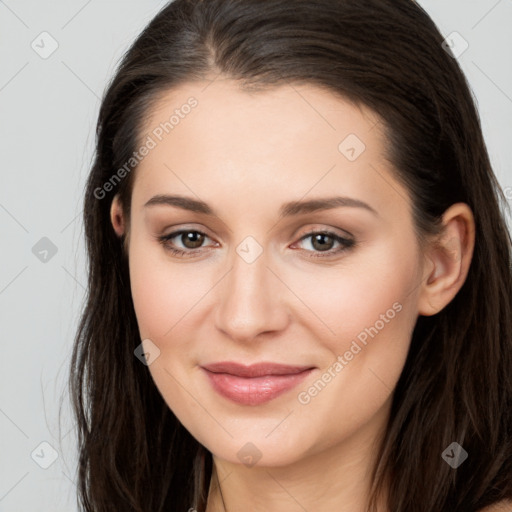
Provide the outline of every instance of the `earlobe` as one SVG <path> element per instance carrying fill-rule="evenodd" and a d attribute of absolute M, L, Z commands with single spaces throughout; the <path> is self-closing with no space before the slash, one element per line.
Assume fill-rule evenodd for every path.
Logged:
<path fill-rule="evenodd" d="M 116 233 L 118 237 L 122 237 L 125 232 L 125 227 L 124 216 L 122 206 L 118 195 L 116 195 L 113 200 L 111 206 L 110 213 L 110 217 L 113 228 Z"/>
<path fill-rule="evenodd" d="M 457 203 L 450 207 L 443 216 L 443 233 L 429 246 L 427 257 L 429 264 L 421 286 L 418 302 L 418 314 L 426 316 L 431 316 L 442 310 L 456 295 L 466 280 L 474 249 L 475 227 L 473 215 L 469 206 L 464 203 Z"/>

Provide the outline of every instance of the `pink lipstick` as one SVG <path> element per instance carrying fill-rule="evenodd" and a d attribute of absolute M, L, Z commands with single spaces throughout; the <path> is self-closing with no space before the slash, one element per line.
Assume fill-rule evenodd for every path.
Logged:
<path fill-rule="evenodd" d="M 247 405 L 257 405 L 265 403 L 294 388 L 310 374 L 314 368 L 310 366 L 294 366 L 265 362 L 254 364 L 249 366 L 231 362 L 220 362 L 201 366 L 213 387 L 220 395 L 237 403 Z"/>

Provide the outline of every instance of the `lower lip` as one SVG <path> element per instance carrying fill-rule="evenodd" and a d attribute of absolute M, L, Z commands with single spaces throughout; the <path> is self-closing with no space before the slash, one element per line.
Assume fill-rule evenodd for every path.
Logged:
<path fill-rule="evenodd" d="M 246 378 L 224 373 L 214 373 L 204 369 L 213 387 L 220 395 L 237 403 L 247 405 L 259 405 L 267 402 L 294 388 L 308 376 L 313 370 L 312 368 L 299 373 L 286 375 L 269 375 L 260 377 Z"/>

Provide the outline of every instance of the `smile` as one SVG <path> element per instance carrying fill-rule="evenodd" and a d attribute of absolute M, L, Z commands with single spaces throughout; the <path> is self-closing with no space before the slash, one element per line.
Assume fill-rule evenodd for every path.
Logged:
<path fill-rule="evenodd" d="M 215 363 L 201 367 L 207 376 L 214 390 L 222 396 L 234 402 L 245 405 L 259 405 L 274 399 L 297 386 L 315 369 L 309 366 L 293 366 L 270 363 L 261 363 L 249 366 L 241 365 L 237 363 Z"/>

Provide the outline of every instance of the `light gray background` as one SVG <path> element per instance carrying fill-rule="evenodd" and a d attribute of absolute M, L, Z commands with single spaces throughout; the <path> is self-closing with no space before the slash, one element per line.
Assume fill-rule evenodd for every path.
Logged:
<path fill-rule="evenodd" d="M 0 512 L 68 512 L 76 510 L 75 469 L 76 460 L 75 439 L 66 386 L 72 343 L 84 294 L 86 268 L 81 217 L 83 188 L 92 158 L 95 124 L 102 93 L 120 58 L 143 27 L 166 2 L 162 0 L 80 0 L 28 1 L 0 0 L 0 146 L 1 150 L 0 223 L 0 304 L 2 348 L 0 377 Z M 512 203 L 512 31 L 512 0 L 424 0 L 419 2 L 431 15 L 446 37 L 456 30 L 468 43 L 468 49 L 458 57 L 478 101 L 485 136 L 496 173 L 508 198 Z M 58 250 L 43 263 L 31 250 L 42 237 L 48 237 Z M 46 30 L 57 43 L 59 48 L 47 58 L 43 58 L 31 47 L 33 40 L 39 52 L 51 49 L 49 36 L 39 36 Z M 46 470 L 39 466 L 51 463 L 52 449 L 58 457 Z"/>

